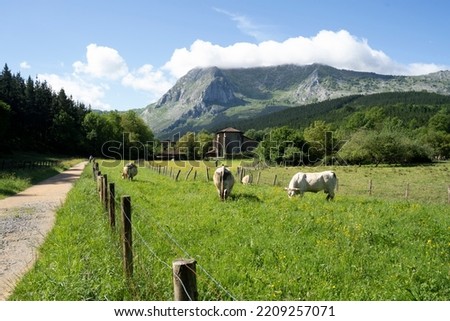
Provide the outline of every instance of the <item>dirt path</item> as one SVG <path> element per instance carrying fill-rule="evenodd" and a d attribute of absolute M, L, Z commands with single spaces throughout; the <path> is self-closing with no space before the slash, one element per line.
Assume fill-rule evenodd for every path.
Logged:
<path fill-rule="evenodd" d="M 43 242 L 47 234 L 53 226 L 56 211 L 63 203 L 74 182 L 79 178 L 87 162 L 83 162 L 66 171 L 29 188 L 13 196 L 0 201 L 0 300 L 6 300 L 17 282 L 33 265 L 37 258 L 37 250 Z"/>

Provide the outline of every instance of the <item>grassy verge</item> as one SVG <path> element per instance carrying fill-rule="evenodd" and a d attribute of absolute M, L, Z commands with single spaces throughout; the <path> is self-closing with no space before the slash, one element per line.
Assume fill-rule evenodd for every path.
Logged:
<path fill-rule="evenodd" d="M 55 175 L 84 160 L 81 159 L 71 158 L 72 159 L 45 156 L 34 154 L 18 154 L 12 155 L 11 159 L 31 161 L 40 160 L 57 160 L 59 161 L 58 165 L 49 167 L 41 167 L 20 169 L 19 168 L 0 170 L 0 199 L 2 199 L 15 194 L 39 182 Z"/>
<path fill-rule="evenodd" d="M 74 188 L 70 191 L 65 204 L 58 212 L 55 226 L 48 236 L 46 241 L 40 250 L 40 258 L 32 270 L 19 284 L 10 300 L 106 300 L 110 298 L 120 300 L 130 298 L 124 287 L 125 283 L 122 278 L 120 256 L 120 251 L 113 251 L 117 247 L 105 223 L 104 214 L 97 197 L 91 176 L 86 172 L 76 183 Z"/>
<path fill-rule="evenodd" d="M 100 207 L 89 167 L 70 193 L 65 205 L 58 213 L 57 223 L 41 251 L 40 259 L 34 268 L 19 284 L 10 300 L 172 300 L 172 285 L 171 262 L 178 257 L 193 257 L 199 262 L 197 280 L 201 300 L 448 300 L 450 296 L 450 279 L 449 270 L 450 254 L 448 205 L 387 200 L 360 195 L 337 195 L 335 202 L 325 202 L 323 194 L 308 194 L 302 199 L 289 199 L 279 186 L 262 185 L 244 186 L 237 183 L 230 201 L 220 202 L 211 182 L 206 182 L 203 175 L 198 175 L 196 182 L 181 175 L 178 182 L 145 168 L 140 168 L 138 176 L 132 182 L 120 179 L 120 165 L 109 167 L 101 163 L 101 170 L 108 175 L 109 182 L 115 182 L 117 196 L 130 195 L 132 199 L 134 274 L 131 280 L 125 281 L 122 270 L 120 238 L 121 219 L 117 219 L 117 232 L 110 232 L 105 214 Z"/>

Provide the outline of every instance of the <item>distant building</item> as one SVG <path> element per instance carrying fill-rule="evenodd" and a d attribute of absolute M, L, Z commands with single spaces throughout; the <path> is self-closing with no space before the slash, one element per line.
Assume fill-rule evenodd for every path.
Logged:
<path fill-rule="evenodd" d="M 213 142 L 213 149 L 208 153 L 210 157 L 211 156 L 221 158 L 225 158 L 253 151 L 258 145 L 258 142 L 247 137 L 243 135 L 243 131 L 230 127 L 221 130 L 216 133 L 215 138 Z"/>

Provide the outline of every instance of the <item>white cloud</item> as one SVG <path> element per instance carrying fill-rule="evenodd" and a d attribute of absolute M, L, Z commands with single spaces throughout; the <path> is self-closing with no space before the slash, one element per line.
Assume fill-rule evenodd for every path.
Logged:
<path fill-rule="evenodd" d="M 80 61 L 73 63 L 73 73 L 64 75 L 50 74 L 42 74 L 38 75 L 39 79 L 45 80 L 57 93 L 62 87 L 67 95 L 71 95 L 75 101 L 79 101 L 96 109 L 109 110 L 117 107 L 104 102 L 108 96 L 112 96 L 117 93 L 121 86 L 149 93 L 152 100 L 156 101 L 168 90 L 172 87 L 177 79 L 167 79 L 166 74 L 161 70 L 155 70 L 152 65 L 146 64 L 134 71 L 129 72 L 126 62 L 115 49 L 94 44 L 87 45 L 86 58 L 87 56 L 87 64 Z M 148 101 L 136 107 L 141 107 L 149 103 Z M 115 88 L 113 92 L 112 87 Z"/>
<path fill-rule="evenodd" d="M 102 84 L 95 84 L 87 82 L 80 78 L 72 75 L 63 77 L 55 74 L 38 74 L 39 79 L 47 82 L 56 93 L 61 89 L 64 89 L 66 95 L 71 96 L 76 101 L 80 101 L 87 105 L 91 105 L 93 108 L 105 110 L 110 110 L 111 106 L 108 104 L 103 102 L 106 93 L 109 88 L 108 85 Z"/>
<path fill-rule="evenodd" d="M 412 75 L 422 75 L 431 73 L 443 70 L 450 70 L 449 66 L 448 66 L 433 64 L 415 63 L 405 66 L 406 70 L 405 74 Z"/>
<path fill-rule="evenodd" d="M 407 65 L 396 62 L 382 51 L 371 48 L 367 40 L 355 37 L 345 30 L 335 32 L 324 30 L 312 37 L 293 37 L 282 42 L 272 41 L 264 41 L 257 44 L 248 42 L 241 42 L 225 47 L 202 40 L 197 40 L 188 48 L 180 48 L 175 50 L 169 60 L 161 68 L 156 68 L 148 63 L 135 70 L 129 71 L 127 64 L 118 51 L 113 48 L 91 44 L 87 46 L 86 57 L 86 62 L 76 61 L 73 65 L 73 73 L 69 75 L 43 74 L 37 76 L 42 80 L 46 80 L 56 92 L 62 88 L 75 99 L 95 108 L 108 110 L 121 106 L 112 106 L 104 101 L 113 101 L 108 96 L 119 95 L 122 100 L 131 101 L 124 97 L 125 93 L 128 88 L 147 93 L 151 101 L 143 102 L 142 106 L 158 99 L 173 86 L 177 79 L 181 77 L 193 68 L 215 66 L 223 68 L 241 68 L 290 64 L 303 65 L 317 63 L 329 65 L 337 68 L 386 74 L 419 75 L 450 68 L 449 67 L 435 64 L 417 63 Z M 25 61 L 21 63 L 21 68 L 27 68 L 31 66 Z M 245 19 L 237 20 L 245 27 Z M 119 89 L 124 90 L 118 94 Z"/>
<path fill-rule="evenodd" d="M 175 81 L 174 79 L 170 80 L 167 79 L 165 74 L 160 70 L 154 70 L 152 65 L 146 64 L 139 68 L 137 71 L 128 73 L 122 80 L 122 84 L 127 87 L 131 87 L 137 90 L 141 90 L 145 91 L 150 92 L 155 99 L 159 99 L 162 95 L 172 87 Z"/>
<path fill-rule="evenodd" d="M 23 69 L 30 69 L 31 67 L 27 61 L 24 61 L 20 63 L 20 68 Z"/>
<path fill-rule="evenodd" d="M 308 38 L 300 36 L 288 39 L 282 42 L 272 41 L 265 41 L 258 44 L 246 43 L 236 43 L 228 47 L 224 47 L 201 40 L 197 40 L 188 48 L 181 48 L 174 51 L 171 58 L 162 68 L 178 78 L 184 75 L 192 68 L 214 66 L 225 68 L 251 67 L 268 66 L 284 64 L 294 64 L 303 65 L 317 63 L 329 65 L 337 68 L 380 73 L 385 74 L 398 74 L 413 75 L 441 70 L 444 66 L 439 66 L 432 64 L 419 64 L 403 65 L 394 61 L 382 51 L 371 48 L 366 39 L 360 39 L 343 30 L 337 32 L 322 30 L 316 36 Z"/>
<path fill-rule="evenodd" d="M 87 64 L 80 61 L 73 63 L 74 72 L 77 74 L 86 74 L 98 78 L 104 78 L 114 80 L 118 79 L 124 76 L 128 73 L 128 68 L 124 59 L 119 55 L 118 51 L 112 48 L 103 46 L 99 46 L 95 44 L 91 44 L 87 46 L 87 52 L 86 54 Z"/>

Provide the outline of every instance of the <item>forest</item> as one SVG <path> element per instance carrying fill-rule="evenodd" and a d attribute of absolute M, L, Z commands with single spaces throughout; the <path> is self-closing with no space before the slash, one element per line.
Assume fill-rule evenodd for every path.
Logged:
<path fill-rule="evenodd" d="M 138 142 L 153 142 L 153 133 L 138 115 L 134 111 L 122 112 L 113 111 L 105 113 L 94 111 L 90 107 L 75 101 L 71 96 L 67 96 L 63 88 L 56 93 L 45 81 L 34 80 L 29 77 L 25 81 L 19 73 L 13 74 L 6 63 L 0 75 L 0 150 L 2 155 L 17 151 L 32 151 L 44 154 L 53 154 L 73 156 L 101 156 L 102 149 L 107 147 L 116 154 L 130 149 Z"/>
<path fill-rule="evenodd" d="M 303 106 L 293 107 L 274 113 L 249 120 L 232 121 L 229 125 L 244 131 L 247 137 L 260 142 L 258 148 L 241 156 L 255 158 L 270 164 L 298 165 L 307 164 L 377 164 L 381 163 L 400 164 L 420 163 L 450 158 L 450 97 L 426 92 L 392 92 L 365 96 L 359 95 L 340 98 Z M 155 137 L 152 131 L 135 111 L 120 112 L 116 111 L 104 112 L 95 111 L 67 95 L 62 89 L 55 93 L 45 81 L 21 78 L 20 73 L 13 74 L 6 64 L 0 76 L 0 150 L 3 155 L 17 150 L 80 156 L 92 155 L 98 157 L 131 159 L 142 158 L 150 159 L 162 151 L 163 146 Z M 211 147 L 214 135 L 205 130 L 198 132 L 189 132 L 179 138 L 173 150 L 183 150 L 188 158 L 203 159 Z"/>
<path fill-rule="evenodd" d="M 377 164 L 381 163 L 404 164 L 429 162 L 436 159 L 448 159 L 450 155 L 450 97 L 426 92 L 392 92 L 362 96 L 350 96 L 309 105 L 291 108 L 250 120 L 243 120 L 234 124 L 238 128 L 245 130 L 246 136 L 261 141 L 256 151 L 260 158 L 277 163 L 296 164 L 309 163 L 360 164 Z"/>

